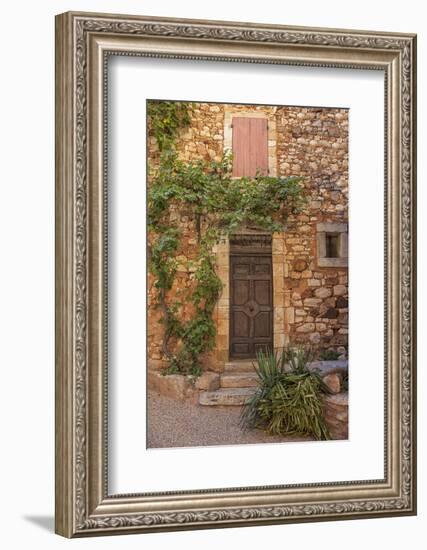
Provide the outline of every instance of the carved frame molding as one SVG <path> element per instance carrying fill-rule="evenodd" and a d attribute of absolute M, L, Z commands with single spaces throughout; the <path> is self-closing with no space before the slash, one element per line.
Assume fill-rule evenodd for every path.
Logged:
<path fill-rule="evenodd" d="M 56 437 L 56 532 L 66 537 L 153 531 L 416 514 L 415 333 L 415 169 L 416 35 L 276 26 L 229 22 L 185 20 L 69 12 L 56 17 Z M 106 268 L 105 223 L 107 60 L 109 55 L 132 55 L 256 63 L 282 63 L 306 66 L 361 68 L 385 71 L 385 85 L 386 249 L 386 363 L 385 368 L 386 414 L 385 479 L 359 482 L 308 484 L 294 486 L 228 488 L 224 489 L 110 496 L 107 489 L 106 316 Z"/>

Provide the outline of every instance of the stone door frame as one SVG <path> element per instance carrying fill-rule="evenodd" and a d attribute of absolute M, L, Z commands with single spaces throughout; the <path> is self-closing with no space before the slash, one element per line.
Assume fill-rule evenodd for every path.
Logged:
<path fill-rule="evenodd" d="M 225 239 L 215 247 L 217 274 L 223 285 L 222 292 L 215 308 L 214 317 L 217 332 L 216 345 L 214 353 L 216 361 L 220 367 L 230 360 L 229 353 L 230 335 L 230 239 Z M 272 257 L 273 307 L 273 346 L 276 351 L 288 344 L 289 338 L 285 328 L 285 289 L 284 280 L 286 275 L 285 270 L 285 233 L 273 233 L 272 238 Z"/>

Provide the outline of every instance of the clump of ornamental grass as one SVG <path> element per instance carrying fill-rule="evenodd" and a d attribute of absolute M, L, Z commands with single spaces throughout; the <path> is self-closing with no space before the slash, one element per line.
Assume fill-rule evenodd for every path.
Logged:
<path fill-rule="evenodd" d="M 287 435 L 298 434 L 311 436 L 318 440 L 327 440 L 331 438 L 325 422 L 322 395 L 327 389 L 320 376 L 319 372 L 308 368 L 308 364 L 312 361 L 313 357 L 310 351 L 302 347 L 293 348 L 289 347 L 279 353 L 261 352 L 257 354 L 255 369 L 258 379 L 259 385 L 252 397 L 242 410 L 241 419 L 241 426 L 245 429 L 260 428 L 273 435 Z"/>

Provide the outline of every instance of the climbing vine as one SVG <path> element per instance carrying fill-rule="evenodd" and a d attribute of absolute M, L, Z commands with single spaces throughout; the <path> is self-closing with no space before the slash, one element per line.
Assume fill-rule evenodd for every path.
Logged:
<path fill-rule="evenodd" d="M 175 139 L 181 129 L 189 125 L 191 118 L 191 112 L 192 104 L 180 102 L 156 101 L 148 101 L 147 106 L 147 111 L 152 132 L 155 138 L 160 151 L 163 151 L 173 147 Z"/>
<path fill-rule="evenodd" d="M 169 361 L 168 372 L 188 373 L 197 375 L 200 371 L 200 357 L 204 352 L 214 349 L 216 330 L 212 315 L 222 289 L 222 283 L 216 273 L 214 246 L 229 235 L 243 227 L 254 227 L 271 232 L 283 231 L 288 216 L 300 211 L 305 201 L 299 177 L 270 177 L 259 174 L 255 177 L 232 178 L 232 160 L 230 154 L 225 154 L 221 161 L 205 162 L 201 161 L 187 162 L 180 160 L 175 148 L 175 142 L 180 130 L 190 125 L 192 104 L 173 102 L 150 102 L 148 111 L 150 128 L 156 140 L 160 154 L 159 163 L 151 174 L 148 195 L 148 226 L 150 234 L 149 265 L 157 292 L 157 306 L 161 311 L 164 330 L 162 345 L 162 353 Z M 193 283 L 191 289 L 182 296 L 172 292 L 177 273 L 179 252 L 183 234 L 182 229 L 177 221 L 179 212 L 184 212 L 193 225 L 197 240 L 197 257 L 187 262 Z M 183 319 L 182 308 L 189 304 L 194 314 L 188 319 Z"/>

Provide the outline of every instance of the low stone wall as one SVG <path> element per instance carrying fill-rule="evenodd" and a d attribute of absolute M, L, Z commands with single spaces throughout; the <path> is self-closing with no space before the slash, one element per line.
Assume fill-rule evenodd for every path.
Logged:
<path fill-rule="evenodd" d="M 326 423 L 330 431 L 331 438 L 334 440 L 344 440 L 348 439 L 348 422 L 349 418 L 348 413 L 348 392 L 343 392 L 333 395 L 329 395 L 325 397 L 325 417 Z"/>
<path fill-rule="evenodd" d="M 148 371 L 148 376 L 147 380 L 148 390 L 154 391 L 164 396 L 179 400 L 185 400 L 191 402 L 196 403 L 198 398 L 198 390 L 195 388 L 194 381 L 191 377 L 176 374 L 166 375 L 153 371 Z"/>
<path fill-rule="evenodd" d="M 187 400 L 194 403 L 198 402 L 199 391 L 216 391 L 220 386 L 220 377 L 217 373 L 206 371 L 201 376 L 196 379 L 194 377 L 175 374 L 164 375 L 160 372 L 148 370 L 148 389 L 156 392 L 164 396 L 179 400 Z"/>

